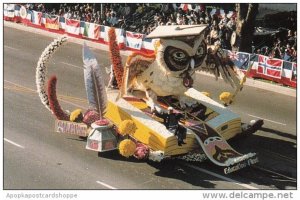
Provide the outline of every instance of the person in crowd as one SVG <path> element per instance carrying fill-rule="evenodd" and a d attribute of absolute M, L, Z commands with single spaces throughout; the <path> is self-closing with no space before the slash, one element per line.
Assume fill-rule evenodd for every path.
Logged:
<path fill-rule="evenodd" d="M 110 25 L 112 26 L 116 26 L 118 24 L 118 20 L 115 13 L 113 12 L 111 15 L 111 17 L 109 21 Z"/>
<path fill-rule="evenodd" d="M 67 18 L 90 22 L 107 26 L 112 26 L 135 32 L 140 32 L 144 34 L 148 34 L 158 26 L 165 25 L 181 25 L 208 24 L 209 28 L 209 33 L 206 39 L 209 39 L 208 44 L 213 44 L 217 41 L 221 43 L 221 47 L 230 50 L 231 47 L 230 42 L 232 32 L 236 30 L 236 22 L 235 17 L 225 15 L 225 17 L 215 14 L 212 17 L 210 13 L 211 9 L 204 5 L 198 6 L 193 5 L 187 9 L 181 9 L 180 4 L 163 4 L 127 3 L 123 4 L 113 3 L 103 3 L 102 6 L 100 4 L 78 3 L 71 4 L 65 3 L 55 5 L 51 4 L 34 3 L 32 4 L 24 4 L 28 9 L 37 11 L 46 12 L 50 14 L 57 15 Z M 297 34 L 294 26 L 288 25 L 291 27 L 287 32 L 286 36 L 277 39 L 274 44 L 260 49 L 260 53 L 264 55 L 269 55 L 272 57 L 292 60 L 296 59 L 297 39 Z M 290 18 L 292 23 L 296 24 L 296 15 L 291 12 Z M 291 45 L 288 49 L 287 45 Z"/>

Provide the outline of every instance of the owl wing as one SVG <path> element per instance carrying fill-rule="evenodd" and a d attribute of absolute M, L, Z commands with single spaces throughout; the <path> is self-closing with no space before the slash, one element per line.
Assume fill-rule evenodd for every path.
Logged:
<path fill-rule="evenodd" d="M 155 54 L 145 54 L 137 52 L 133 52 L 128 58 L 126 62 L 126 64 L 124 68 L 124 72 L 122 81 L 122 85 L 120 89 L 120 97 L 123 97 L 127 92 L 130 87 L 132 87 L 132 85 L 137 76 L 139 75 L 147 69 L 155 60 Z"/>
<path fill-rule="evenodd" d="M 218 77 L 222 76 L 223 80 L 227 83 L 228 83 L 233 87 L 240 90 L 245 80 L 245 74 L 230 60 L 225 52 L 218 46 L 214 47 L 216 48 L 210 47 L 208 49 L 207 58 L 204 65 L 203 65 L 198 69 L 201 71 L 205 71 L 215 75 L 216 79 L 218 81 Z"/>

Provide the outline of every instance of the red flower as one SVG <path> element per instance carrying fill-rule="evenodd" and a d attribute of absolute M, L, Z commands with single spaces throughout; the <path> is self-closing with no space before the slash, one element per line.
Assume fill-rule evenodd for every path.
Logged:
<path fill-rule="evenodd" d="M 109 39 L 109 45 L 110 55 L 113 67 L 113 69 L 117 82 L 119 88 L 121 88 L 122 84 L 123 72 L 122 59 L 121 59 L 119 47 L 117 43 L 116 38 L 115 29 L 111 27 L 108 33 Z"/>
<path fill-rule="evenodd" d="M 141 143 L 137 143 L 136 145 L 136 149 L 134 154 L 134 158 L 135 157 L 138 159 L 144 159 L 148 157 L 149 155 L 149 147 L 148 147 L 145 145 Z"/>
<path fill-rule="evenodd" d="M 51 110 L 58 120 L 64 120 L 69 121 L 69 115 L 64 112 L 61 107 L 58 101 L 56 94 L 56 86 L 57 78 L 54 74 L 53 76 L 51 76 L 48 82 L 48 91 L 49 105 Z"/>

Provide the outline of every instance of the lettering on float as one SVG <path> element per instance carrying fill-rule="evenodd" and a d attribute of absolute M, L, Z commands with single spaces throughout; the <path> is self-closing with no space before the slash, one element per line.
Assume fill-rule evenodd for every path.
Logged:
<path fill-rule="evenodd" d="M 86 124 L 73 122 L 66 121 L 60 120 L 56 120 L 55 123 L 55 131 L 59 133 L 67 133 L 82 136 L 87 136 L 88 131 L 87 131 L 88 129 Z"/>

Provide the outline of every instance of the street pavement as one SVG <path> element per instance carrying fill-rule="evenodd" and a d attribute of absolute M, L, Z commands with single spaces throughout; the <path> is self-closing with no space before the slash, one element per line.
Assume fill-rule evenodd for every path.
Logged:
<path fill-rule="evenodd" d="M 35 77 L 35 71 L 37 62 L 44 49 L 53 39 L 43 35 L 27 32 L 4 26 L 3 56 L 4 60 L 3 92 L 4 120 L 4 189 L 203 189 L 296 189 L 296 112 L 296 98 L 278 93 L 253 87 L 247 86 L 239 94 L 230 109 L 241 116 L 243 122 L 248 122 L 253 119 L 263 118 L 265 122 L 263 128 L 252 135 L 232 140 L 228 142 L 238 151 L 242 153 L 254 152 L 258 153 L 260 163 L 253 167 L 244 169 L 229 175 L 224 175 L 223 171 L 208 161 L 203 163 L 187 163 L 180 161 L 172 160 L 161 163 L 146 162 L 123 158 L 116 152 L 99 153 L 91 151 L 85 149 L 85 141 L 75 136 L 64 134 L 54 133 L 54 117 L 42 104 L 36 92 Z M 82 59 L 82 45 L 69 43 L 57 51 L 48 64 L 48 77 L 54 74 L 58 77 L 57 90 L 62 107 L 71 111 L 77 108 L 87 109 L 87 104 L 83 78 Z M 231 87 L 226 85 L 222 80 L 216 81 L 211 77 L 197 74 L 195 88 L 201 91 L 207 91 L 211 93 L 213 99 L 217 100 L 220 93 L 227 90 L 234 91 Z M 108 67 L 110 63 L 108 51 L 92 48 L 101 67 Z"/>

